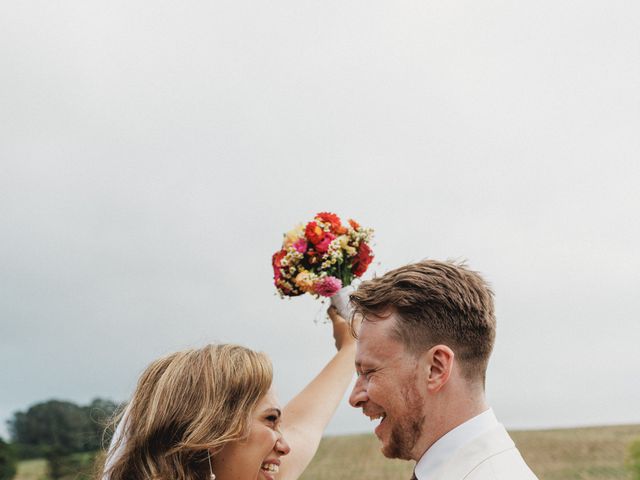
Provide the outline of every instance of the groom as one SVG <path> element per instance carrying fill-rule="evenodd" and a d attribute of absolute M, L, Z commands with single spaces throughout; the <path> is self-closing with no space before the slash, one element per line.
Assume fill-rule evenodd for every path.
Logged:
<path fill-rule="evenodd" d="M 383 276 L 362 283 L 357 291 L 351 295 L 351 306 L 364 318 L 358 333 L 356 364 L 358 378 L 349 399 L 352 407 L 361 408 L 367 417 L 381 420 L 375 431 L 386 457 L 417 461 L 413 479 L 422 480 L 536 480 L 535 476 L 526 464 L 505 429 L 498 421 L 485 399 L 485 378 L 487 366 L 494 342 L 496 326 L 492 292 L 480 275 L 459 264 L 427 260 L 390 271 Z"/>

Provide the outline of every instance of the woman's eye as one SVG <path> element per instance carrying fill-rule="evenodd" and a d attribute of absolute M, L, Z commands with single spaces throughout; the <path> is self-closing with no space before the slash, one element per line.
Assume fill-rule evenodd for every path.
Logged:
<path fill-rule="evenodd" d="M 268 421 L 273 423 L 277 422 L 278 418 L 278 416 L 274 415 L 270 415 L 265 418 L 268 420 Z"/>

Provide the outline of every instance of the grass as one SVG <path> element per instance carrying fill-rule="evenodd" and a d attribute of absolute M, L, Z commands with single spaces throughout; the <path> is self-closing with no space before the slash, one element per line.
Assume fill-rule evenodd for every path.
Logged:
<path fill-rule="evenodd" d="M 640 437 L 640 425 L 552 430 L 509 432 L 528 464 L 541 480 L 632 480 L 631 474 L 625 467 L 625 459 L 631 442 Z M 394 461 L 384 458 L 379 450 L 379 441 L 372 435 L 356 435 L 324 438 L 318 452 L 301 480 L 396 480 L 405 480 L 411 477 L 413 462 Z"/>
<path fill-rule="evenodd" d="M 62 480 L 85 480 L 93 477 L 94 470 L 94 465 L 95 453 L 76 453 L 68 457 L 70 461 L 65 468 L 65 473 Z M 42 459 L 19 461 L 16 475 L 13 480 L 49 480 L 47 460 Z"/>
<path fill-rule="evenodd" d="M 13 480 L 42 480 L 46 479 L 46 471 L 47 465 L 45 459 L 35 459 L 31 460 L 27 460 L 19 462 L 16 475 Z"/>
<path fill-rule="evenodd" d="M 524 432 L 514 432 L 512 436 L 519 447 L 524 457 L 540 478 L 545 480 L 576 479 L 582 480 L 619 479 L 632 480 L 632 475 L 625 468 L 625 461 L 631 442 L 640 437 L 640 425 L 620 426 Z"/>
<path fill-rule="evenodd" d="M 625 461 L 629 446 L 633 440 L 640 438 L 640 425 L 510 432 L 528 464 L 541 480 L 632 480 L 632 475 L 625 467 Z M 372 435 L 352 435 L 350 436 L 328 437 L 323 440 L 317 454 L 301 480 L 405 480 L 411 477 L 413 463 L 386 459 L 380 453 L 378 440 Z M 38 459 L 20 462 L 15 480 L 46 480 L 46 461 Z"/>

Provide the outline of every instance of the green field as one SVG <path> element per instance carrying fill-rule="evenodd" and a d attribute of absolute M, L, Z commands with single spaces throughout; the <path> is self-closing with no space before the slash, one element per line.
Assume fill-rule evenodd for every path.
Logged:
<path fill-rule="evenodd" d="M 46 473 L 46 461 L 41 459 L 31 460 L 21 461 L 18 466 L 17 474 L 14 480 L 40 480 L 46 478 L 45 471 Z"/>
<path fill-rule="evenodd" d="M 631 475 L 625 470 L 624 464 L 629 444 L 640 436 L 640 425 L 590 428 L 511 432 L 513 438 L 527 462 L 541 480 L 597 480 L 632 479 Z M 406 480 L 411 477 L 413 463 L 385 459 L 379 452 L 379 441 L 372 435 L 325 437 L 314 460 L 301 479 L 303 480 Z"/>
<path fill-rule="evenodd" d="M 541 480 L 602 480 L 633 479 L 624 466 L 629 444 L 640 437 L 640 425 L 570 429 L 511 432 L 513 438 L 528 463 Z M 412 464 L 408 462 L 387 460 L 379 453 L 379 443 L 373 435 L 354 435 L 350 436 L 328 437 L 323 440 L 316 456 L 301 480 L 405 480 L 411 476 Z M 46 463 L 42 460 L 28 460 L 20 463 L 16 480 L 46 480 Z"/>
<path fill-rule="evenodd" d="M 76 453 L 68 457 L 72 462 L 65 469 L 63 475 L 62 480 L 88 480 L 93 477 L 95 471 L 94 467 L 95 453 Z M 47 462 L 43 459 L 34 459 L 20 462 L 14 480 L 49 480 L 47 473 Z"/>

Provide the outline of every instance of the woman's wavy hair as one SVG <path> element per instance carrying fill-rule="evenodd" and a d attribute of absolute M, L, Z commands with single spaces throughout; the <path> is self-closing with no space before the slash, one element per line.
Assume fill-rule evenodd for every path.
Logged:
<path fill-rule="evenodd" d="M 237 345 L 224 344 L 206 346 L 200 349 L 177 352 L 155 361 L 142 374 L 130 403 L 112 422 L 112 428 L 122 420 L 121 433 L 110 450 L 112 458 L 107 458 L 107 465 L 98 477 L 113 480 L 200 480 L 209 476 L 208 452 L 215 456 L 227 443 L 243 439 L 248 435 L 250 417 L 258 402 L 268 391 L 272 382 L 272 366 L 266 355 Z"/>

